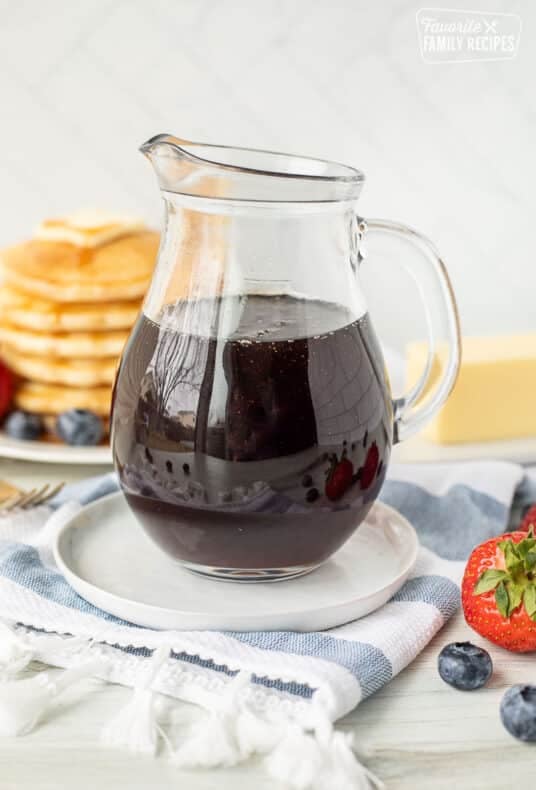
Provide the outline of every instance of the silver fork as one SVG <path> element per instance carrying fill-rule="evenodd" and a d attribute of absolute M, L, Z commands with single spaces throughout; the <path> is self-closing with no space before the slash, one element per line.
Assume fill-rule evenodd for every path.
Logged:
<path fill-rule="evenodd" d="M 0 502 L 0 516 L 18 509 L 23 510 L 33 508 L 46 503 L 60 492 L 65 485 L 63 482 L 54 486 L 49 484 L 46 484 L 40 488 L 34 488 L 28 491 L 17 490 L 17 491 Z"/>

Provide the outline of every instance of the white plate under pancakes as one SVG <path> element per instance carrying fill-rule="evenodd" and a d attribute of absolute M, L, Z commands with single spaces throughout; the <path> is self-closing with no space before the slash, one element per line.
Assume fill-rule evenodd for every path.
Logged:
<path fill-rule="evenodd" d="M 94 447 L 75 447 L 60 443 L 42 441 L 20 440 L 9 437 L 5 432 L 0 431 L 0 457 L 49 463 L 68 464 L 107 465 L 112 463 L 112 457 L 110 447 L 106 445 Z"/>
<path fill-rule="evenodd" d="M 366 520 L 341 549 L 324 565 L 305 576 L 275 583 L 240 584 L 203 578 L 184 569 L 154 545 L 139 526 L 121 494 L 115 493 L 85 507 L 63 527 L 57 537 L 54 552 L 59 569 L 71 586 L 91 604 L 129 622 L 157 629 L 192 630 L 286 630 L 309 631 L 326 629 L 366 615 L 383 605 L 404 583 L 414 566 L 418 550 L 418 539 L 414 529 L 400 514 L 382 503 L 375 504 Z"/>

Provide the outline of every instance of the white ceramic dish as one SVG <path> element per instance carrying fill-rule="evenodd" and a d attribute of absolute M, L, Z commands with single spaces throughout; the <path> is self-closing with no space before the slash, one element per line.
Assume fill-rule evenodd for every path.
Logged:
<path fill-rule="evenodd" d="M 109 446 L 86 447 L 74 447 L 64 444 L 42 441 L 17 440 L 10 437 L 0 430 L 0 457 L 22 460 L 35 461 L 48 463 L 69 464 L 104 465 L 112 463 L 111 451 Z"/>
<path fill-rule="evenodd" d="M 332 559 L 310 574 L 296 579 L 274 583 L 243 584 L 206 579 L 184 569 L 153 545 L 136 521 L 121 494 L 114 493 L 82 509 L 58 534 L 54 548 L 56 561 L 65 578 L 82 597 L 102 609 L 132 623 L 158 629 L 193 630 L 286 630 L 309 631 L 326 629 L 363 616 L 383 605 L 403 584 L 414 566 L 418 550 L 418 538 L 410 523 L 394 510 L 376 502 L 366 521 Z"/>
<path fill-rule="evenodd" d="M 487 460 L 491 459 L 509 461 L 525 465 L 536 463 L 536 437 L 531 437 L 519 439 L 488 442 L 446 445 L 439 445 L 429 441 L 418 435 L 401 443 L 393 448 L 392 461 L 399 463 L 459 462 L 477 460 Z"/>

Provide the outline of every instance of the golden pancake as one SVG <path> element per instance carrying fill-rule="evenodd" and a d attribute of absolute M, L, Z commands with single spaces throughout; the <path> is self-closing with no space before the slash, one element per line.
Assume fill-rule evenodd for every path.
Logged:
<path fill-rule="evenodd" d="M 0 357 L 11 370 L 23 377 L 32 381 L 59 384 L 74 387 L 91 387 L 113 383 L 118 362 L 117 356 L 91 359 L 69 359 L 53 358 L 24 354 L 4 343 L 0 347 Z"/>
<path fill-rule="evenodd" d="M 50 384 L 44 384 L 33 382 L 23 382 L 17 386 L 14 396 L 15 407 L 32 413 L 56 415 L 73 408 L 87 409 L 103 417 L 107 417 L 110 411 L 111 395 L 111 387 L 104 386 L 84 388 L 66 387 Z"/>
<path fill-rule="evenodd" d="M 16 290 L 6 284 L 0 287 L 0 318 L 13 325 L 38 332 L 67 332 L 130 329 L 134 323 L 141 307 L 140 300 L 99 303 L 68 303 L 60 304 L 33 296 Z"/>
<path fill-rule="evenodd" d="M 107 332 L 46 333 L 29 331 L 0 321 L 0 343 L 5 343 L 13 349 L 25 354 L 49 356 L 55 358 L 60 357 L 75 358 L 96 358 L 116 356 L 120 356 L 128 335 L 128 330 L 118 330 Z"/>
<path fill-rule="evenodd" d="M 0 260 L 4 282 L 20 290 L 56 302 L 107 302 L 111 300 L 129 300 L 142 297 L 148 288 L 156 258 L 159 242 L 159 235 L 150 231 L 143 231 L 121 237 L 92 249 L 57 241 L 31 240 L 3 251 Z"/>

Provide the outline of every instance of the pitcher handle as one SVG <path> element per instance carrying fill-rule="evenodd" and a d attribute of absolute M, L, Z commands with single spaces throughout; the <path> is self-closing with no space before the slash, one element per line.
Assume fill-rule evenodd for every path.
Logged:
<path fill-rule="evenodd" d="M 460 328 L 458 311 L 450 280 L 444 263 L 434 245 L 424 236 L 406 225 L 388 220 L 358 218 L 359 236 L 370 233 L 378 233 L 396 236 L 408 245 L 417 248 L 421 254 L 412 258 L 412 263 L 401 263 L 415 281 L 424 307 L 428 340 L 428 353 L 424 370 L 418 382 L 403 396 L 394 400 L 394 443 L 402 441 L 419 431 L 431 418 L 446 400 L 455 383 L 459 369 L 461 354 Z M 430 397 L 416 407 L 416 403 L 429 383 L 436 349 L 436 337 L 433 316 L 435 316 L 448 342 L 448 359 L 442 375 Z"/>

